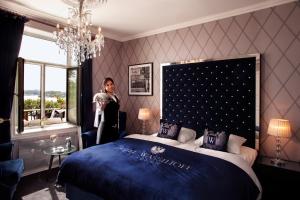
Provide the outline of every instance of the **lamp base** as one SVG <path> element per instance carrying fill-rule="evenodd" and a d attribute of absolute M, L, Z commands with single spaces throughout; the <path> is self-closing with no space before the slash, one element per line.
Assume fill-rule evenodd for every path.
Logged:
<path fill-rule="evenodd" d="M 285 161 L 282 160 L 277 158 L 273 158 L 275 159 L 271 159 L 271 164 L 272 164 L 279 167 L 285 166 Z"/>
<path fill-rule="evenodd" d="M 142 127 L 142 135 L 146 135 L 146 122 L 147 121 L 143 120 Z"/>

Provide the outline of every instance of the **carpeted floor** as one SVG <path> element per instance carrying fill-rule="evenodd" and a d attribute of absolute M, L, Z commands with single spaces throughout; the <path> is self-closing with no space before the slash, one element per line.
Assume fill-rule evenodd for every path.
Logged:
<path fill-rule="evenodd" d="M 15 200 L 67 200 L 63 188 L 55 186 L 55 182 L 58 171 L 58 168 L 56 168 L 51 170 L 51 172 L 45 171 L 31 175 L 27 176 L 21 178 L 20 182 L 18 185 L 15 195 Z"/>

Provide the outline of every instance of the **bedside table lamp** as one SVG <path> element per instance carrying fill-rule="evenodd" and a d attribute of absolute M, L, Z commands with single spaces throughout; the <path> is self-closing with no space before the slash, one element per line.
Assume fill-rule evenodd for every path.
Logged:
<path fill-rule="evenodd" d="M 291 137 L 291 131 L 290 124 L 288 120 L 280 119 L 271 119 L 268 128 L 268 134 L 276 137 L 276 158 L 271 160 L 272 164 L 279 166 L 280 166 L 284 165 L 284 161 L 280 159 L 281 148 L 280 139 L 282 137 L 286 138 Z"/>
<path fill-rule="evenodd" d="M 152 115 L 151 110 L 148 108 L 140 108 L 139 111 L 138 115 L 138 119 L 143 121 L 142 128 L 142 134 L 145 134 L 146 122 L 147 120 L 151 119 Z"/>

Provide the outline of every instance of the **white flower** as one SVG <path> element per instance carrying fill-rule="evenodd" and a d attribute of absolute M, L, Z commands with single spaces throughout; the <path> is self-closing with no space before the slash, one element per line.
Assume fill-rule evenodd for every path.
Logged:
<path fill-rule="evenodd" d="M 93 102 L 95 103 L 96 102 L 104 101 L 105 102 L 109 100 L 109 96 L 105 93 L 101 92 L 100 93 L 96 93 L 93 98 Z"/>

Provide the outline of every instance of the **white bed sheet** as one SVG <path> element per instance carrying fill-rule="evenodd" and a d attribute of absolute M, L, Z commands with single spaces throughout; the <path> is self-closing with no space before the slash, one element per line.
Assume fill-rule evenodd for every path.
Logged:
<path fill-rule="evenodd" d="M 154 142 L 156 142 L 164 144 L 171 146 L 175 146 L 180 144 L 181 143 L 176 140 L 173 140 L 171 139 L 158 137 L 151 135 L 132 134 L 125 137 L 128 138 L 132 138 L 146 140 Z"/>

